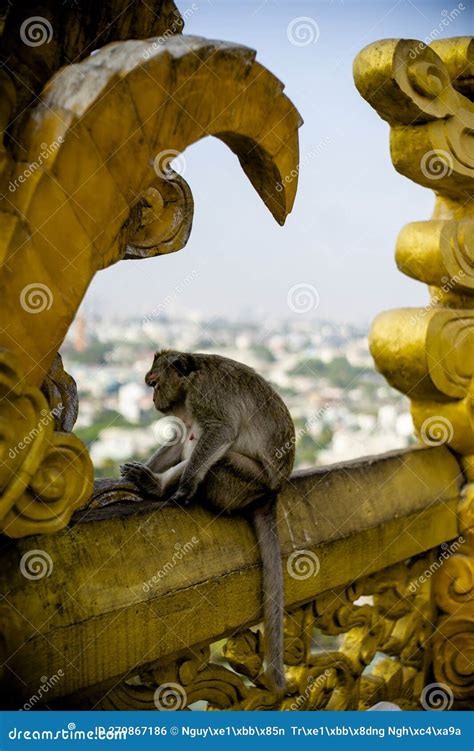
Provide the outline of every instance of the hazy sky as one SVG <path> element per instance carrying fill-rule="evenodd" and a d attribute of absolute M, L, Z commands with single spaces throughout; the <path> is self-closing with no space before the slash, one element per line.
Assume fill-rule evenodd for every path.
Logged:
<path fill-rule="evenodd" d="M 86 309 L 115 314 L 148 314 L 192 272 L 193 280 L 178 297 L 175 310 L 201 311 L 208 315 L 233 315 L 245 311 L 258 314 L 292 315 L 287 306 L 287 291 L 297 283 L 311 284 L 319 291 L 319 309 L 306 315 L 343 321 L 368 322 L 382 309 L 426 304 L 427 288 L 396 271 L 394 250 L 397 233 L 405 223 L 430 217 L 434 194 L 395 173 L 389 154 L 389 127 L 359 95 L 352 80 L 352 60 L 358 51 L 372 41 L 389 37 L 425 39 L 458 3 L 434 0 L 393 0 L 301 2 L 297 0 L 196 0 L 185 30 L 189 34 L 234 41 L 256 49 L 258 59 L 286 84 L 286 92 L 306 121 L 300 131 L 301 172 L 295 206 L 284 227 L 278 226 L 241 171 L 235 156 L 219 141 L 208 137 L 185 151 L 185 177 L 192 189 L 195 201 L 194 227 L 187 247 L 178 253 L 149 260 L 123 262 L 97 275 L 86 298 Z M 287 28 L 293 19 L 306 15 L 315 21 L 320 33 L 316 42 L 298 47 L 288 41 Z M 473 33 L 473 0 L 464 0 L 464 11 L 440 35 L 457 36 Z M 176 0 L 182 13 L 192 2 Z"/>

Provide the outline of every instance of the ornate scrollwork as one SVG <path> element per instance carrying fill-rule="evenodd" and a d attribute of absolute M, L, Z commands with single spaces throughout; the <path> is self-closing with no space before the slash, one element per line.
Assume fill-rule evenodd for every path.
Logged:
<path fill-rule="evenodd" d="M 168 179 L 157 179 L 156 183 L 145 191 L 132 210 L 125 231 L 125 246 L 124 259 L 130 259 L 148 258 L 156 255 L 174 252 L 185 246 L 191 230 L 194 204 L 191 191 L 185 180 L 171 170 Z"/>
<path fill-rule="evenodd" d="M 407 308 L 380 314 L 375 320 L 370 337 L 371 350 L 379 368 L 393 387 L 410 394 L 413 399 L 430 399 L 441 402 L 451 399 L 462 399 L 468 395 L 471 387 L 470 356 L 474 341 L 474 310 L 452 310 L 428 305 L 425 310 Z"/>
<path fill-rule="evenodd" d="M 433 286 L 432 299 L 439 295 L 438 303 L 442 303 L 449 293 L 471 297 L 474 292 L 474 221 L 470 218 L 458 220 L 447 220 L 435 219 L 428 221 L 410 223 L 402 229 L 397 240 L 396 257 L 397 265 L 403 273 Z M 457 299 L 451 294 L 451 300 Z"/>
<path fill-rule="evenodd" d="M 0 354 L 0 403 L 1 449 L 2 459 L 0 473 L 0 529 L 11 537 L 18 537 L 35 532 L 52 532 L 65 526 L 75 508 L 81 505 L 92 491 L 92 467 L 86 448 L 76 437 L 69 433 L 55 431 L 55 420 L 60 419 L 63 411 L 57 404 L 51 408 L 39 388 L 29 386 L 21 378 L 15 356 L 3 350 Z"/>
<path fill-rule="evenodd" d="M 455 553 L 448 558 L 436 574 L 434 581 L 434 593 L 436 602 L 442 614 L 433 637 L 433 668 L 436 679 L 448 686 L 461 706 L 471 707 L 474 700 L 474 484 L 470 483 L 465 487 L 459 513 L 461 535 Z"/>
<path fill-rule="evenodd" d="M 433 188 L 434 180 L 438 192 L 454 198 L 465 197 L 465 192 L 472 190 L 474 163 L 472 155 L 472 142 L 474 130 L 474 104 L 454 87 L 450 70 L 433 48 L 415 40 L 385 40 L 368 46 L 358 55 L 354 64 L 355 82 L 361 94 L 391 125 L 391 150 L 393 163 L 397 170 L 424 186 Z"/>
<path fill-rule="evenodd" d="M 227 640 L 218 652 L 216 647 L 192 648 L 140 671 L 140 675 L 115 685 L 106 684 L 73 699 L 61 700 L 64 705 L 98 709 L 123 708 L 191 709 L 199 702 L 206 702 L 208 710 L 333 710 L 366 709 L 379 700 L 389 700 L 406 709 L 419 709 L 420 694 L 426 682 L 425 672 L 434 619 L 429 577 L 423 577 L 435 557 L 433 552 L 411 561 L 400 563 L 357 581 L 347 587 L 323 593 L 312 602 L 286 613 L 284 648 L 287 684 L 285 697 L 278 697 L 267 684 L 263 664 L 263 632 L 246 628 Z M 329 651 L 316 646 L 322 635 L 332 637 L 333 647 Z"/>
<path fill-rule="evenodd" d="M 411 40 L 386 40 L 369 45 L 357 56 L 354 66 L 355 82 L 361 94 L 391 126 L 391 156 L 396 169 L 416 182 L 435 191 L 437 198 L 432 220 L 408 224 L 399 234 L 395 259 L 401 271 L 430 285 L 431 299 L 424 308 L 404 309 L 383 313 L 374 322 L 370 337 L 371 352 L 378 368 L 393 386 L 411 397 L 415 429 L 422 442 L 431 445 L 446 443 L 463 456 L 463 466 L 469 478 L 474 478 L 474 421 L 473 400 L 474 364 L 471 356 L 474 338 L 474 264 L 472 211 L 474 196 L 474 111 L 472 83 L 472 37 L 439 40 L 430 46 Z"/>
<path fill-rule="evenodd" d="M 95 272 L 125 258 L 140 258 L 181 249 L 188 238 L 192 219 L 192 195 L 184 180 L 169 168 L 169 160 L 206 135 L 221 139 L 238 156 L 243 170 L 277 221 L 283 223 L 293 204 L 297 181 L 283 179 L 297 166 L 299 114 L 283 92 L 281 83 L 255 61 L 255 53 L 246 48 L 178 34 L 165 40 L 135 40 L 113 43 L 75 65 L 66 66 L 54 75 L 23 122 L 15 138 L 23 146 L 22 159 L 15 162 L 2 198 L 2 231 L 0 235 L 0 276 L 9 274 L 2 306 L 10 321 L 8 333 L 0 332 L 0 344 L 14 349 L 31 385 L 41 384 Z M 31 308 L 18 304 L 25 289 L 33 285 L 47 291 L 48 300 L 40 315 L 31 315 Z M 25 341 L 27 346 L 15 349 L 14 341 Z"/>
<path fill-rule="evenodd" d="M 283 223 L 293 204 L 298 179 L 284 180 L 289 173 L 297 175 L 299 114 L 283 92 L 282 83 L 256 61 L 254 52 L 245 47 L 181 35 L 183 23 L 172 1 L 162 0 L 153 13 L 123 6 L 119 0 L 114 24 L 106 23 L 103 6 L 92 13 L 87 31 L 75 27 L 69 8 L 57 13 L 70 21 L 60 27 L 76 29 L 64 39 L 54 37 L 52 58 L 34 57 L 34 86 L 42 88 L 32 100 L 30 88 L 0 70 L 0 135 L 15 133 L 14 137 L 0 142 L 0 279 L 2 290 L 2 319 L 9 323 L 0 327 L 0 345 L 15 353 L 23 379 L 33 389 L 28 397 L 37 413 L 48 406 L 41 401 L 40 387 L 54 410 L 55 434 L 50 424 L 22 467 L 23 479 L 12 488 L 6 478 L 0 506 L 25 520 L 12 526 L 10 515 L 4 530 L 16 535 L 61 528 L 68 521 L 72 509 L 82 505 L 90 494 L 90 462 L 81 443 L 69 435 L 78 413 L 74 382 L 64 373 L 57 351 L 96 272 L 124 259 L 139 259 L 176 251 L 185 246 L 192 226 L 193 198 L 186 181 L 169 164 L 190 145 L 209 135 L 220 139 L 236 154 L 247 177 L 277 221 Z M 89 510 L 94 512 L 131 488 L 101 485 Z M 97 43 L 112 42 L 72 66 L 63 63 L 81 57 L 83 32 Z M 12 61 L 30 61 L 31 47 L 23 44 L 19 50 L 10 50 Z M 155 31 L 166 31 L 165 18 L 173 19 L 173 30 L 162 38 L 147 38 Z M 14 448 L 16 439 L 13 428 L 5 427 L 7 449 Z M 5 17 L 16 29 L 19 21 L 14 8 Z M 128 29 L 136 31 L 136 39 L 120 42 Z M 42 445 L 42 470 L 33 463 Z M 41 498 L 40 514 L 32 499 Z M 0 46 L 10 45 L 0 33 Z M 60 71 L 49 68 L 62 61 Z M 15 112 L 22 99 L 21 116 Z M 26 494 L 23 502 L 16 493 Z"/>

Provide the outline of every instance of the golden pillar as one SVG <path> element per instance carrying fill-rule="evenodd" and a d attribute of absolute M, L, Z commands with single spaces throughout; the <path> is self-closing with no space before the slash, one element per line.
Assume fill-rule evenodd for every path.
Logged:
<path fill-rule="evenodd" d="M 390 125 L 390 145 L 392 161 L 399 172 L 436 193 L 435 207 L 431 220 L 411 223 L 403 228 L 397 240 L 396 262 L 402 272 L 429 285 L 430 300 L 424 307 L 384 312 L 375 319 L 370 336 L 370 346 L 376 365 L 390 384 L 410 397 L 415 428 L 422 442 L 429 445 L 445 443 L 462 456 L 463 466 L 469 479 L 474 479 L 473 379 L 474 367 L 474 105 L 471 100 L 474 39 L 462 37 L 440 41 L 429 47 L 413 40 L 386 40 L 372 44 L 360 52 L 354 63 L 355 82 L 361 94 Z"/>
<path fill-rule="evenodd" d="M 471 36 L 438 41 L 429 46 L 410 40 L 386 40 L 369 45 L 357 57 L 354 64 L 355 81 L 360 93 L 390 125 L 390 148 L 394 166 L 402 174 L 435 192 L 435 208 L 431 219 L 408 224 L 400 231 L 396 248 L 396 263 L 402 272 L 429 285 L 430 298 L 425 307 L 384 312 L 375 319 L 370 335 L 370 346 L 376 365 L 391 385 L 410 397 L 414 425 L 421 442 L 429 445 L 446 444 L 459 455 L 467 483 L 458 513 L 460 537 L 454 554 L 444 551 L 438 556 L 439 567 L 433 589 L 440 616 L 432 638 L 433 678 L 446 688 L 459 707 L 471 706 L 474 693 L 474 482 L 474 423 L 473 412 L 474 380 L 474 87 L 473 80 L 474 40 Z"/>

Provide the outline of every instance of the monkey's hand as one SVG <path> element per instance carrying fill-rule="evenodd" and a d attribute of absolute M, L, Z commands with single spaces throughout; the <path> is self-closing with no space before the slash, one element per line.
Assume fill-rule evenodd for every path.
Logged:
<path fill-rule="evenodd" d="M 149 496 L 158 497 L 162 497 L 162 488 L 158 477 L 154 474 L 150 468 L 138 462 L 130 462 L 121 465 L 120 469 L 122 478 L 133 483 L 145 494 Z"/>

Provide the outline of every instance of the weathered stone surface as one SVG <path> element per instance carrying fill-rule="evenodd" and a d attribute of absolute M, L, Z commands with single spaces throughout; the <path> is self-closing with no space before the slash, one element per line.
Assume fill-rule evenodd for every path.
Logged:
<path fill-rule="evenodd" d="M 32 690 L 43 674 L 52 675 L 62 668 L 65 675 L 48 696 L 69 694 L 199 643 L 207 643 L 260 619 L 260 562 L 251 526 L 243 519 L 218 518 L 198 507 L 187 511 L 168 507 L 127 517 L 80 524 L 51 536 L 29 537 L 5 546 L 0 555 L 1 589 L 9 593 L 1 606 L 3 620 L 11 618 L 4 637 L 5 680 L 9 686 L 14 678 L 9 666 L 27 685 L 17 687 L 21 694 Z M 287 608 L 312 599 L 320 592 L 340 586 L 435 546 L 457 535 L 456 509 L 461 479 L 459 465 L 446 448 L 406 451 L 295 475 L 279 501 L 279 532 L 285 559 L 297 550 L 319 558 L 318 575 L 294 579 L 285 567 L 285 598 Z M 32 582 L 20 570 L 22 555 L 39 548 L 52 569 L 50 575 Z"/>

